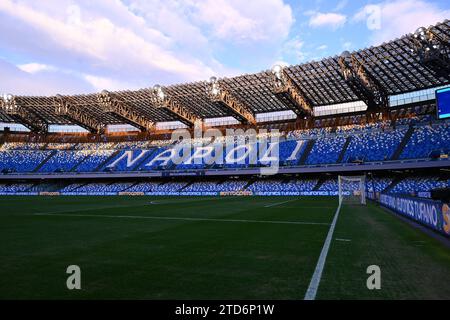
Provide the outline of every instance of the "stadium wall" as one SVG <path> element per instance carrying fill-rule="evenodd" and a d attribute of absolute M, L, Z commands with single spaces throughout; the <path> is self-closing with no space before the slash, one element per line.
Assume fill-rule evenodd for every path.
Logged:
<path fill-rule="evenodd" d="M 0 180 L 31 180 L 54 179 L 102 179 L 125 178 L 171 177 L 216 176 L 244 176 L 260 174 L 260 168 L 221 169 L 211 169 L 207 170 L 201 169 L 192 169 L 184 171 L 168 170 L 162 171 L 108 172 L 75 173 L 16 173 L 0 174 Z M 284 167 L 279 167 L 278 174 L 318 173 L 331 173 L 354 172 L 373 171 L 394 170 L 446 168 L 450 167 L 450 159 L 440 159 L 433 161 L 429 161 L 425 159 L 415 159 L 413 160 L 402 160 L 378 162 L 373 162 L 360 164 L 352 163 L 341 164 L 319 165 Z"/>

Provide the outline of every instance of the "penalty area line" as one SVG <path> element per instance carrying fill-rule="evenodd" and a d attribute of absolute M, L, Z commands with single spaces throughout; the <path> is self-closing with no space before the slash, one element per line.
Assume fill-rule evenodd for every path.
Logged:
<path fill-rule="evenodd" d="M 289 200 L 281 202 L 271 204 L 263 206 L 266 208 L 275 206 L 290 202 L 296 201 L 298 199 L 291 199 L 293 200 Z"/>
<path fill-rule="evenodd" d="M 34 216 L 49 216 L 72 217 L 84 217 L 107 218 L 113 218 L 136 219 L 142 219 L 165 220 L 195 221 L 220 222 L 249 223 L 276 224 L 303 225 L 322 225 L 329 226 L 329 223 L 314 222 L 294 221 L 287 221 L 265 220 L 255 220 L 233 219 L 221 219 L 205 218 L 183 217 L 172 217 L 150 216 L 119 215 L 100 215 L 78 214 L 68 214 L 46 213 L 35 213 Z"/>
<path fill-rule="evenodd" d="M 315 300 L 316 296 L 320 283 L 327 256 L 333 235 L 336 224 L 339 214 L 341 207 L 341 202 L 339 204 L 330 227 L 326 238 L 321 252 L 313 275 L 310 282 L 309 286 L 305 295 L 304 300 Z"/>

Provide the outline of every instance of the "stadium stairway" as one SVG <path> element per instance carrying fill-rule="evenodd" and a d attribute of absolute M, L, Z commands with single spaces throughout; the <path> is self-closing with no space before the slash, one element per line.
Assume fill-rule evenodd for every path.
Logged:
<path fill-rule="evenodd" d="M 76 190 L 89 184 L 89 182 L 85 182 L 87 183 L 83 183 L 74 188 L 69 191 L 71 192 L 75 192 Z"/>
<path fill-rule="evenodd" d="M 57 150 L 52 150 L 50 154 L 39 164 L 38 165 L 32 172 L 37 172 L 52 158 L 57 152 Z"/>
<path fill-rule="evenodd" d="M 350 136 L 348 136 L 338 157 L 337 162 L 338 163 L 342 163 L 346 152 L 349 145 L 351 141 L 352 137 Z"/>
<path fill-rule="evenodd" d="M 312 190 L 313 191 L 318 191 L 319 189 L 327 179 L 325 178 L 320 178 L 315 186 Z"/>
<path fill-rule="evenodd" d="M 316 141 L 317 140 L 312 139 L 308 141 L 306 146 L 297 164 L 300 165 L 304 165 L 314 145 Z"/>
<path fill-rule="evenodd" d="M 382 193 L 389 193 L 397 184 L 403 180 L 403 178 L 402 177 L 399 177 L 395 178 L 387 188 L 382 191 Z"/>
<path fill-rule="evenodd" d="M 141 183 L 141 182 L 138 181 L 134 183 L 122 190 L 121 192 L 126 192 L 128 190 Z"/>
<path fill-rule="evenodd" d="M 97 166 L 94 170 L 94 172 L 98 172 L 99 171 L 108 163 L 118 155 L 122 150 L 116 150 L 106 159 Z"/>
<path fill-rule="evenodd" d="M 243 190 L 239 190 L 242 191 L 247 190 L 252 184 L 256 182 L 257 178 L 251 178 L 248 182 L 242 189 Z"/>
<path fill-rule="evenodd" d="M 70 169 L 69 172 L 75 172 L 78 167 L 88 158 L 91 156 L 89 155 L 87 155 L 83 158 Z"/>
<path fill-rule="evenodd" d="M 184 186 L 177 191 L 180 192 L 181 192 L 194 183 L 194 181 L 191 181 L 189 182 Z"/>
<path fill-rule="evenodd" d="M 398 160 L 400 156 L 403 151 L 404 147 L 406 146 L 409 141 L 411 137 L 414 132 L 414 127 L 412 126 L 410 126 L 404 136 L 398 147 L 394 153 L 391 159 L 392 160 Z"/>
<path fill-rule="evenodd" d="M 62 188 L 64 184 L 63 182 L 55 183 L 44 183 L 39 182 L 35 183 L 27 189 L 26 188 L 25 192 L 54 192 L 58 191 Z"/>

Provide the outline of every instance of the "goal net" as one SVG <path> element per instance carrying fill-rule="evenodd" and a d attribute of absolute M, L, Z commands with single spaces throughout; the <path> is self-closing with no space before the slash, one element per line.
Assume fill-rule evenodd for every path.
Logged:
<path fill-rule="evenodd" d="M 365 176 L 338 176 L 339 196 L 339 203 L 361 204 L 366 205 L 365 182 Z"/>

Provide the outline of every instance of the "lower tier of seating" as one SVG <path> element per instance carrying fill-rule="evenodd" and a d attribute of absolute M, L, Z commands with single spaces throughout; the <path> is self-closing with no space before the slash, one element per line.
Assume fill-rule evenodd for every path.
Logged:
<path fill-rule="evenodd" d="M 303 179 L 292 177 L 293 178 L 272 178 L 268 179 L 260 178 L 233 179 L 227 178 L 202 180 L 198 181 L 185 179 L 180 181 L 176 180 L 126 181 L 117 182 L 113 181 L 105 182 L 82 182 L 78 181 L 69 183 L 59 182 L 32 183 L 28 182 L 17 182 L 0 183 L 0 194 L 14 194 L 48 192 L 58 192 L 62 194 L 116 194 L 121 192 L 150 194 L 199 193 L 218 194 L 222 192 L 234 192 L 243 191 L 258 194 L 276 193 L 283 194 L 298 194 L 303 193 L 335 195 L 339 191 L 338 178 L 334 177 L 307 178 Z M 417 176 L 396 178 L 390 177 L 367 177 L 365 183 L 365 191 L 370 192 L 410 195 L 421 195 L 437 188 L 450 188 L 450 177 L 432 175 L 422 176 Z M 358 190 L 358 182 L 347 182 L 346 190 Z"/>

